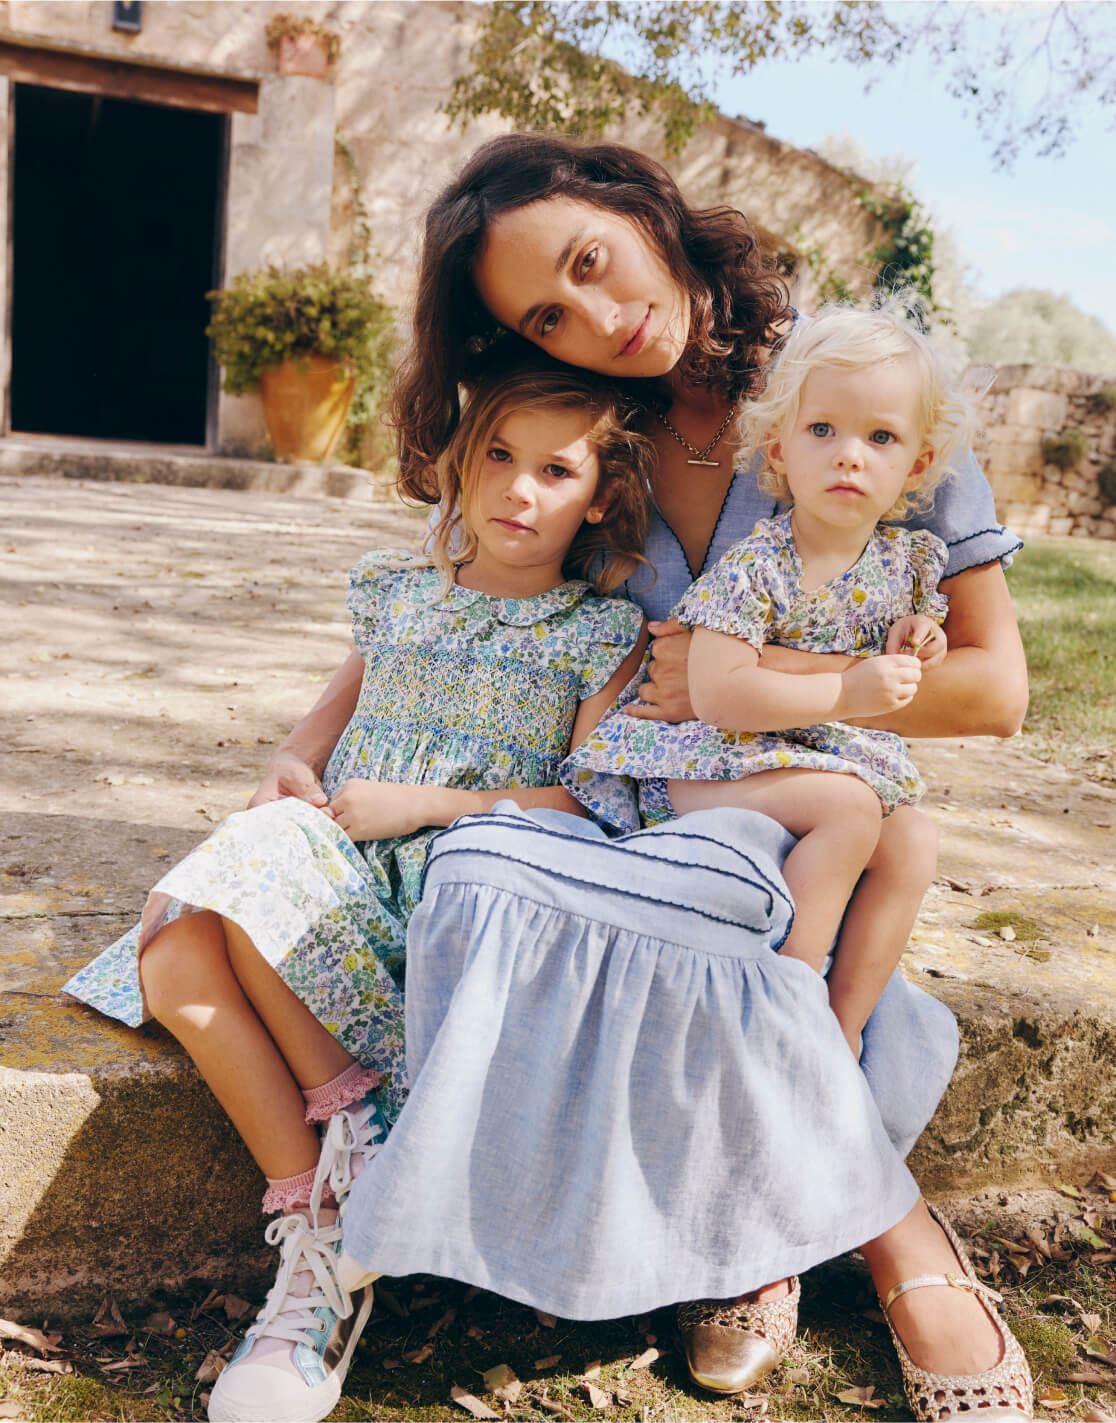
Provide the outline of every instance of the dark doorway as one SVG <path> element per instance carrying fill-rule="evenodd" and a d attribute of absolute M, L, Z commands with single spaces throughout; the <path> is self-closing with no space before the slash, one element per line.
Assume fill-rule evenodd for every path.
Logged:
<path fill-rule="evenodd" d="M 206 291 L 214 287 L 226 118 L 221 115 L 18 83 L 15 87 L 11 419 L 12 431 L 196 445 L 205 445 L 209 374 Z"/>

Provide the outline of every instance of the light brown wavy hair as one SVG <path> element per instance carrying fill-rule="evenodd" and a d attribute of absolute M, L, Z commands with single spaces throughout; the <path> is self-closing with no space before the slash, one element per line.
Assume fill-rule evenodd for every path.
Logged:
<path fill-rule="evenodd" d="M 428 210 L 415 306 L 412 342 L 395 375 L 388 422 L 396 428 L 401 488 L 406 495 L 433 504 L 440 496 L 431 472 L 460 419 L 460 387 L 474 385 L 495 357 L 505 368 L 514 359 L 528 360 L 537 347 L 497 324 L 476 293 L 473 271 L 493 221 L 504 213 L 557 196 L 576 199 L 628 219 L 646 233 L 671 274 L 689 293 L 691 313 L 688 345 L 679 366 L 687 380 L 736 400 L 756 388 L 765 353 L 790 315 L 787 290 L 743 215 L 727 206 L 697 211 L 688 205 L 671 175 L 659 163 L 628 147 L 610 143 L 586 144 L 547 134 L 518 133 L 501 136 L 483 144 Z M 656 404 L 654 381 L 627 382 L 631 394 L 642 388 L 646 402 Z"/>
<path fill-rule="evenodd" d="M 643 413 L 615 385 L 594 374 L 554 362 L 541 363 L 537 352 L 533 368 L 497 372 L 479 385 L 470 396 L 446 448 L 424 475 L 436 490 L 440 511 L 424 548 L 443 578 L 441 597 L 452 587 L 456 566 L 473 558 L 478 543 L 469 523 L 469 512 L 488 448 L 501 421 L 514 413 L 574 410 L 583 411 L 591 425 L 585 434 L 598 462 L 597 495 L 607 506 L 598 524 L 582 523 L 565 557 L 562 570 L 567 578 L 583 578 L 602 594 L 619 587 L 644 559 L 641 552 L 647 536 L 651 505 L 650 482 L 655 459 L 653 442 L 633 428 Z"/>

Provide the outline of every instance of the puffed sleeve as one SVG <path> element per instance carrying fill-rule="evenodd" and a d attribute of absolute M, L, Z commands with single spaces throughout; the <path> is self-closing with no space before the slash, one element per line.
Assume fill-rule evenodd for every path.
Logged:
<path fill-rule="evenodd" d="M 774 614 L 766 545 L 748 538 L 729 549 L 713 568 L 691 585 L 676 607 L 675 616 L 688 627 L 700 626 L 741 638 L 759 649 L 764 645 Z"/>
<path fill-rule="evenodd" d="M 392 605 L 397 601 L 403 584 L 410 580 L 416 567 L 423 567 L 422 562 L 407 552 L 396 550 L 374 550 L 364 555 L 351 571 L 347 606 L 352 615 L 353 640 L 362 652 L 372 643 L 383 619 L 390 614 Z"/>
<path fill-rule="evenodd" d="M 948 562 L 948 551 L 941 540 L 927 530 L 916 530 L 911 533 L 909 550 L 913 611 L 928 616 L 940 624 L 945 620 L 949 606 L 948 597 L 937 588 Z"/>
<path fill-rule="evenodd" d="M 947 547 L 948 557 L 943 577 L 952 577 L 970 568 L 998 561 L 1007 566 L 1013 554 L 1023 547 L 1022 542 L 997 520 L 992 491 L 974 456 L 969 452 L 960 463 L 956 472 L 940 484 L 934 492 L 934 503 L 930 512 L 914 515 L 903 526 L 911 530 L 926 528 L 939 537 Z"/>
<path fill-rule="evenodd" d="M 580 678 L 580 700 L 584 700 L 602 689 L 624 661 L 638 640 L 643 623 L 643 611 L 626 598 L 590 596 L 583 605 L 579 627 L 585 659 Z"/>

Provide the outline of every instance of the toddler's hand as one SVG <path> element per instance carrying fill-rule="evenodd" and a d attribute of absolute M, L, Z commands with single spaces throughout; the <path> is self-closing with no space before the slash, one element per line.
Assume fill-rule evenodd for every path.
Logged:
<path fill-rule="evenodd" d="M 424 788 L 414 785 L 352 779 L 343 784 L 326 809 L 354 842 L 385 839 L 412 834 L 428 823 L 422 818 L 421 795 Z"/>
<path fill-rule="evenodd" d="M 271 758 L 259 787 L 248 803 L 249 808 L 288 797 L 298 798 L 323 809 L 327 800 L 319 778 L 313 770 L 297 753 L 280 748 Z"/>
<path fill-rule="evenodd" d="M 843 687 L 843 700 L 840 712 L 842 720 L 881 715 L 907 706 L 915 696 L 922 673 L 922 666 L 917 657 L 897 654 L 876 656 L 863 659 L 841 674 Z"/>
<path fill-rule="evenodd" d="M 947 650 L 947 640 L 943 629 L 930 618 L 924 615 L 909 615 L 896 621 L 889 630 L 886 648 L 886 653 L 908 653 L 917 657 L 925 668 L 938 665 L 945 657 Z"/>

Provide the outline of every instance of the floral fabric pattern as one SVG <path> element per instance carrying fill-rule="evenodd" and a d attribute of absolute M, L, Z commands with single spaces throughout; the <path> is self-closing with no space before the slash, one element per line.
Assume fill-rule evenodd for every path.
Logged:
<path fill-rule="evenodd" d="M 455 586 L 439 600 L 440 575 L 407 554 L 372 553 L 353 570 L 348 603 L 366 668 L 356 708 L 326 767 L 322 785 L 330 797 L 350 777 L 487 790 L 554 785 L 580 702 L 605 685 L 638 639 L 643 615 L 627 600 L 595 596 L 586 582 L 569 582 L 531 599 L 501 599 Z M 152 889 L 172 899 L 165 921 L 197 908 L 213 910 L 241 925 L 263 957 L 355 1058 L 385 1075 L 380 1093 L 386 1116 L 394 1120 L 406 1096 L 402 991 L 407 923 L 419 897 L 430 829 L 407 838 L 354 844 L 330 818 L 302 801 L 286 799 L 232 815 Z M 65 984 L 65 991 L 133 1027 L 147 1018 L 137 971 L 140 928 L 136 925 Z"/>
<path fill-rule="evenodd" d="M 805 592 L 800 586 L 802 571 L 787 513 L 759 522 L 749 537 L 734 545 L 709 572 L 692 584 L 673 611 L 687 627 L 701 626 L 745 639 L 759 650 L 765 643 L 864 657 L 883 653 L 890 625 L 902 616 L 919 613 L 943 622 L 949 601 L 937 588 L 947 557 L 945 546 L 931 532 L 879 525 L 853 568 L 820 587 Z M 674 724 L 628 717 L 622 708 L 635 699 L 642 674 L 630 684 L 594 732 L 562 765 L 561 781 L 599 820 L 627 832 L 671 817 L 667 779 L 738 780 L 756 772 L 792 766 L 857 775 L 877 791 L 886 813 L 920 798 L 924 787 L 898 735 L 836 722 L 771 733 L 729 732 L 695 720 Z"/>

